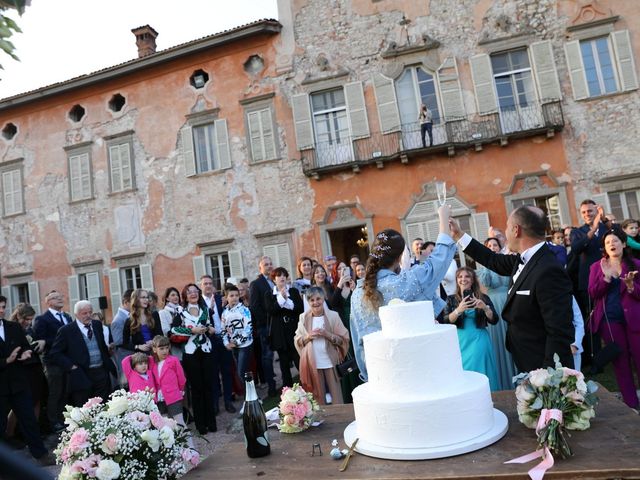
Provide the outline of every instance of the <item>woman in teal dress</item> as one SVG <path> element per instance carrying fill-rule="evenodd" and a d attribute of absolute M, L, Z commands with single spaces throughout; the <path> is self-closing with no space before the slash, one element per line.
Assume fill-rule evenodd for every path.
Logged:
<path fill-rule="evenodd" d="M 456 325 L 464 370 L 482 373 L 488 377 L 491 391 L 496 391 L 500 389 L 492 344 L 487 329 L 487 324 L 493 324 L 497 321 L 498 316 L 489 297 L 481 293 L 475 271 L 467 267 L 461 267 L 456 272 L 456 294 L 448 296 L 444 312 L 444 323 L 451 323 Z"/>
<path fill-rule="evenodd" d="M 487 288 L 487 293 L 497 314 L 497 322 L 487 327 L 492 344 L 495 356 L 500 390 L 509 390 L 514 388 L 513 378 L 516 374 L 516 369 L 511 354 L 507 351 L 505 341 L 507 324 L 500 316 L 507 298 L 510 279 L 508 276 L 501 276 L 494 272 L 484 267 L 480 266 L 477 271 L 477 275 L 479 282 Z M 484 245 L 493 251 L 497 253 L 501 252 L 501 246 L 499 240 L 493 236 L 485 240 Z"/>

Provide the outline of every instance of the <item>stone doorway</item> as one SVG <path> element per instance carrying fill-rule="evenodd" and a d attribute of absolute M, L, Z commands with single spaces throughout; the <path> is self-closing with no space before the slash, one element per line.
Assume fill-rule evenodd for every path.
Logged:
<path fill-rule="evenodd" d="M 336 256 L 338 260 L 343 262 L 349 265 L 349 258 L 355 254 L 359 256 L 362 263 L 365 263 L 369 253 L 368 230 L 365 223 L 361 225 L 337 229 L 328 231 L 332 254 Z"/>

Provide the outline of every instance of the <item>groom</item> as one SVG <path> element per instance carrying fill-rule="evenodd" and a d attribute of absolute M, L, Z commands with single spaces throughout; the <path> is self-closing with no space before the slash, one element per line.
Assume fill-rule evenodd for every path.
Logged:
<path fill-rule="evenodd" d="M 512 356 L 519 371 L 523 372 L 554 365 L 553 357 L 557 352 L 564 367 L 574 368 L 571 345 L 574 340 L 571 281 L 545 242 L 546 215 L 539 207 L 523 206 L 512 212 L 508 219 L 506 233 L 508 249 L 519 255 L 507 255 L 494 253 L 462 231 L 456 221 L 452 219 L 452 233 L 465 253 L 489 269 L 501 275 L 512 277 L 502 316 L 508 324 L 506 345 Z"/>

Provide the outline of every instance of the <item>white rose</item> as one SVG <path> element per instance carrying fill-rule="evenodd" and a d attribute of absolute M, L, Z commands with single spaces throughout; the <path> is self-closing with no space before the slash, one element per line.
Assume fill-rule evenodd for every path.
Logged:
<path fill-rule="evenodd" d="M 521 385 L 519 385 L 516 389 L 515 394 L 516 392 L 516 397 L 518 401 L 527 402 L 531 401 L 532 400 L 536 397 L 535 393 L 534 393 L 530 391 L 525 387 Z"/>
<path fill-rule="evenodd" d="M 298 394 L 294 391 L 290 389 L 283 394 L 282 399 L 284 401 L 290 403 L 297 403 L 299 399 L 299 398 Z"/>
<path fill-rule="evenodd" d="M 583 395 L 587 393 L 587 385 L 584 380 L 584 378 L 578 378 L 577 382 L 576 383 L 576 389 Z"/>
<path fill-rule="evenodd" d="M 159 436 L 160 432 L 156 430 L 145 430 L 141 435 L 141 439 L 147 443 L 153 452 L 158 452 L 160 445 Z"/>
<path fill-rule="evenodd" d="M 173 446 L 175 439 L 173 431 L 170 427 L 165 425 L 160 431 L 159 438 L 162 442 L 165 448 L 169 448 Z"/>
<path fill-rule="evenodd" d="M 71 410 L 69 414 L 70 419 L 77 423 L 80 423 L 83 419 L 84 415 L 81 409 L 76 407 Z"/>
<path fill-rule="evenodd" d="M 63 466 L 59 474 L 58 479 L 59 480 L 74 480 L 75 476 L 70 470 L 71 469 L 67 466 Z"/>
<path fill-rule="evenodd" d="M 126 411 L 128 407 L 128 401 L 126 397 L 116 397 L 108 402 L 108 406 L 107 415 L 110 416 L 116 416 L 120 415 Z"/>
<path fill-rule="evenodd" d="M 99 480 L 113 480 L 119 478 L 120 474 L 120 466 L 116 462 L 106 459 L 108 460 L 101 460 L 98 465 L 96 472 L 96 478 Z"/>
<path fill-rule="evenodd" d="M 545 386 L 550 378 L 549 374 L 546 369 L 537 369 L 530 372 L 529 376 L 529 380 L 532 385 L 537 388 L 541 388 Z"/>

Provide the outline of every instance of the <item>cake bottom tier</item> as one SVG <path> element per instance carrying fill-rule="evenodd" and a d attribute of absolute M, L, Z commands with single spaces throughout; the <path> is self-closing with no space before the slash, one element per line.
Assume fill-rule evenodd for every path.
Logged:
<path fill-rule="evenodd" d="M 393 392 L 378 392 L 368 382 L 356 388 L 352 393 L 358 437 L 371 444 L 392 448 L 434 448 L 464 442 L 480 436 L 492 429 L 494 421 L 493 405 L 487 377 L 482 374 L 464 371 L 463 381 L 435 394 L 397 391 Z"/>

